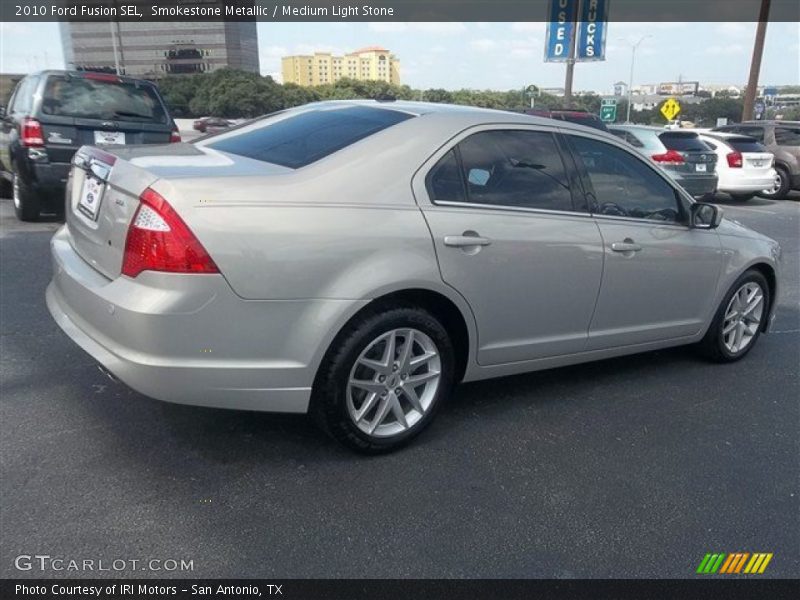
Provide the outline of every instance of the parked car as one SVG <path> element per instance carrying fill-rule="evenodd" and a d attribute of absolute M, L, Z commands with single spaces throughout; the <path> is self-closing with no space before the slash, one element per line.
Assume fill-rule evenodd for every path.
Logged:
<path fill-rule="evenodd" d="M 736 200 L 747 201 L 763 190 L 774 185 L 777 175 L 773 165 L 774 156 L 761 144 L 753 138 L 739 134 L 719 132 L 699 133 L 699 138 L 717 154 L 718 190 L 729 194 Z"/>
<path fill-rule="evenodd" d="M 217 117 L 202 117 L 202 118 L 195 120 L 193 124 L 193 128 L 198 131 L 204 133 L 212 133 L 224 130 L 232 126 L 233 122 Z"/>
<path fill-rule="evenodd" d="M 382 452 L 406 443 L 429 424 L 455 384 L 686 344 L 697 344 L 714 360 L 729 362 L 745 357 L 772 319 L 779 280 L 779 246 L 770 239 L 724 218 L 718 206 L 696 202 L 663 171 L 618 138 L 586 127 L 500 111 L 414 102 L 334 101 L 294 108 L 190 144 L 79 150 L 69 178 L 67 224 L 51 239 L 54 277 L 47 290 L 48 310 L 67 335 L 122 381 L 147 396 L 180 403 L 252 410 L 310 413 L 338 441 L 363 452 Z"/>
<path fill-rule="evenodd" d="M 550 118 L 591 127 L 603 131 L 608 131 L 606 124 L 595 114 L 579 110 L 556 110 L 534 109 L 526 109 L 522 112 L 529 115 Z"/>
<path fill-rule="evenodd" d="M 713 131 L 736 133 L 746 135 L 754 138 L 761 143 L 775 156 L 774 165 L 778 176 L 772 185 L 759 194 L 769 198 L 778 199 L 786 198 L 791 190 L 800 190 L 800 121 L 746 121 L 742 123 L 717 127 Z"/>
<path fill-rule="evenodd" d="M 70 162 L 77 149 L 85 144 L 102 145 L 163 143 L 181 141 L 178 131 L 155 85 L 146 81 L 104 73 L 49 70 L 28 75 L 17 84 L 7 107 L 2 110 L 2 131 L 0 135 L 0 168 L 3 176 L 12 183 L 14 207 L 17 218 L 24 221 L 38 220 L 41 210 L 64 211 L 64 187 L 70 167 Z"/>
<path fill-rule="evenodd" d="M 699 139 L 697 132 L 684 130 L 666 130 L 661 128 L 637 125 L 613 125 L 608 128 L 611 133 L 626 141 L 661 167 L 694 197 L 699 198 L 715 193 L 717 187 L 718 177 L 716 171 L 717 155 Z"/>

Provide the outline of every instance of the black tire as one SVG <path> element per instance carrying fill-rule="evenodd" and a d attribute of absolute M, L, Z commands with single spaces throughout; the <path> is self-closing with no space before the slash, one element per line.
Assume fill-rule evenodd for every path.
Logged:
<path fill-rule="evenodd" d="M 715 362 L 734 362 L 743 358 L 755 345 L 765 325 L 769 315 L 769 309 L 771 305 L 770 289 L 766 278 L 758 270 L 748 270 L 734 283 L 724 297 L 705 336 L 698 345 L 701 354 Z M 750 341 L 744 348 L 737 352 L 731 352 L 724 343 L 723 330 L 725 319 L 725 313 L 732 298 L 744 285 L 751 282 L 755 283 L 761 288 L 763 295 L 763 312 L 761 321 L 755 333 Z"/>
<path fill-rule="evenodd" d="M 734 201 L 743 202 L 749 201 L 751 199 L 757 194 L 753 193 L 750 193 L 748 194 L 731 194 L 731 196 Z"/>
<path fill-rule="evenodd" d="M 759 194 L 763 197 L 770 199 L 783 199 L 788 196 L 790 189 L 791 182 L 788 170 L 782 166 L 776 166 L 776 171 L 780 180 L 780 183 L 774 192 L 763 191 Z"/>
<path fill-rule="evenodd" d="M 41 200 L 38 194 L 27 185 L 21 177 L 14 172 L 12 186 L 12 194 L 15 213 L 18 220 L 28 222 L 37 221 L 40 216 Z"/>
<path fill-rule="evenodd" d="M 401 307 L 383 307 L 358 317 L 346 326 L 335 339 L 320 366 L 313 386 L 310 411 L 319 426 L 335 440 L 352 449 L 365 454 L 377 454 L 392 451 L 406 444 L 429 425 L 439 408 L 449 395 L 454 384 L 455 364 L 455 354 L 450 337 L 441 323 L 427 311 L 419 307 L 405 306 Z M 401 328 L 412 328 L 425 334 L 435 345 L 440 361 L 439 384 L 427 408 L 419 419 L 402 432 L 386 437 L 372 436 L 358 427 L 348 408 L 348 382 L 351 371 L 362 352 L 375 340 L 385 333 Z M 376 408 L 381 400 L 377 399 Z"/>

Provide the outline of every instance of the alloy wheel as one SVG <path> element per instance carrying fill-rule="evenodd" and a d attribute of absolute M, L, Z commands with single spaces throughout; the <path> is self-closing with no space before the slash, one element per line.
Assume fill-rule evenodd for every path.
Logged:
<path fill-rule="evenodd" d="M 748 347 L 759 331 L 764 313 L 764 293 L 760 285 L 751 281 L 742 285 L 734 294 L 728 304 L 725 313 L 722 330 L 722 340 L 725 347 L 731 354 L 738 354 Z"/>
<path fill-rule="evenodd" d="M 408 430 L 421 420 L 431 407 L 438 391 L 441 379 L 441 361 L 440 352 L 431 338 L 423 332 L 412 328 L 399 328 L 382 334 L 367 345 L 355 362 L 348 377 L 347 390 L 347 407 L 351 419 L 362 432 L 374 437 L 390 437 Z"/>
<path fill-rule="evenodd" d="M 780 173 L 781 172 L 777 172 L 774 179 L 773 185 L 771 188 L 763 190 L 762 194 L 772 195 L 776 195 L 780 191 L 782 184 L 782 177 Z"/>

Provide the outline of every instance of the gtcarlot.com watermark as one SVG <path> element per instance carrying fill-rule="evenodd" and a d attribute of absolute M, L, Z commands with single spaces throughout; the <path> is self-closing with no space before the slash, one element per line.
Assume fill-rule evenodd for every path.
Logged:
<path fill-rule="evenodd" d="M 104 559 L 90 558 L 73 558 L 43 554 L 20 554 L 14 560 L 14 567 L 20 571 L 49 572 L 128 572 L 137 571 L 164 572 L 190 572 L 194 570 L 194 560 L 149 558 L 145 559 L 127 558 Z"/>

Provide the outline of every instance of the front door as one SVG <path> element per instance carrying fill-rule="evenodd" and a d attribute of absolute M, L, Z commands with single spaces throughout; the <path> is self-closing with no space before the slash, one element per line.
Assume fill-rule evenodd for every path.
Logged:
<path fill-rule="evenodd" d="M 707 322 L 717 285 L 722 261 L 721 243 L 716 231 L 689 228 L 686 205 L 669 181 L 644 159 L 615 145 L 589 137 L 569 135 L 568 139 L 583 173 L 589 203 L 603 239 L 605 262 L 602 284 L 590 330 L 587 349 L 591 350 L 678 338 L 698 333 Z"/>

